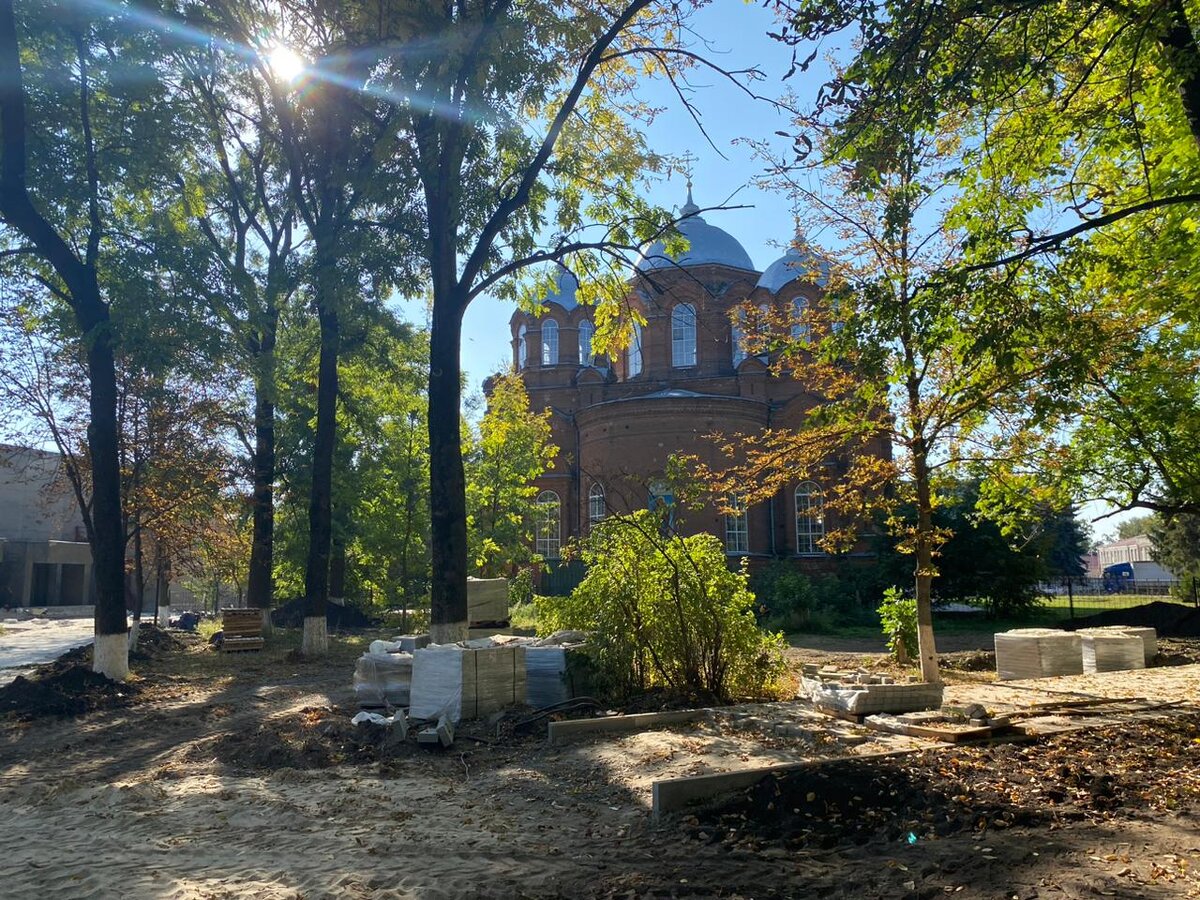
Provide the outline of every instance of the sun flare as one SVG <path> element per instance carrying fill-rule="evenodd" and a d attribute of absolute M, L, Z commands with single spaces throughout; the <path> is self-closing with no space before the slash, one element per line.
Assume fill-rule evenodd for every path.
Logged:
<path fill-rule="evenodd" d="M 293 82 L 302 75 L 306 67 L 306 60 L 294 50 L 284 45 L 275 45 L 268 50 L 266 56 L 269 67 L 276 77 L 285 82 Z"/>

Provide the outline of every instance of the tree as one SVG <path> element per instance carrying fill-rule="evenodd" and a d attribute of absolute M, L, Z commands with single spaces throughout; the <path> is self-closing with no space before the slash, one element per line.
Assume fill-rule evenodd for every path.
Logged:
<path fill-rule="evenodd" d="M 717 490 L 725 496 L 741 490 L 749 503 L 809 479 L 822 487 L 825 510 L 839 517 L 826 523 L 822 546 L 831 551 L 853 546 L 860 525 L 873 510 L 883 510 L 901 551 L 913 557 L 921 670 L 927 681 L 939 680 L 930 601 L 939 552 L 952 533 L 934 520 L 956 471 L 1019 455 L 1027 434 L 1046 410 L 1041 383 L 1064 365 L 1064 353 L 1046 336 L 1055 332 L 1014 301 L 1002 279 L 955 274 L 960 252 L 955 229 L 938 211 L 960 176 L 953 159 L 957 139 L 954 131 L 916 132 L 893 120 L 823 123 L 816 117 L 806 123 L 823 127 L 823 186 L 814 189 L 806 175 L 779 164 L 774 177 L 797 198 L 801 220 L 822 223 L 840 240 L 838 263 L 802 244 L 800 251 L 810 262 L 796 274 L 828 281 L 825 294 L 802 310 L 775 310 L 765 316 L 745 308 L 748 352 L 774 351 L 776 372 L 798 378 L 810 387 L 816 404 L 796 422 L 724 440 L 733 466 L 716 479 Z M 909 521 L 894 514 L 899 503 L 910 503 L 916 515 Z M 842 138 L 853 127 L 854 143 Z"/>
<path fill-rule="evenodd" d="M 71 312 L 76 338 L 86 357 L 88 396 L 87 441 L 91 466 L 90 507 L 84 519 L 93 556 L 97 591 L 94 669 L 116 679 L 128 674 L 116 375 L 114 348 L 118 340 L 102 275 L 121 243 L 118 231 L 121 199 L 138 194 L 162 172 L 171 170 L 167 146 L 175 135 L 169 123 L 168 98 L 154 68 L 143 63 L 161 54 L 158 38 L 131 27 L 131 16 L 119 8 L 94 16 L 82 7 L 30 4 L 18 28 L 13 0 L 0 1 L 0 219 L 5 227 L 6 254 L 28 262 L 32 274 Z"/>
<path fill-rule="evenodd" d="M 685 44 L 689 3 L 667 5 L 635 0 L 604 6 L 573 1 L 518 3 L 494 0 L 477 4 L 410 7 L 366 4 L 352 45 L 361 52 L 380 47 L 376 84 L 391 97 L 400 98 L 395 160 L 419 180 L 415 215 L 393 222 L 396 233 L 411 236 L 421 256 L 431 295 L 429 426 L 433 558 L 432 633 L 435 641 L 451 641 L 465 636 L 468 551 L 466 489 L 461 436 L 461 322 L 469 303 L 485 292 L 516 297 L 512 277 L 529 267 L 559 259 L 580 278 L 583 303 L 612 298 L 597 310 L 596 352 L 629 333 L 632 324 L 615 299 L 624 295 L 625 254 L 666 231 L 671 217 L 647 204 L 638 186 L 645 174 L 662 166 L 632 125 L 652 113 L 630 94 L 642 75 L 674 76 L 691 65 L 712 67 Z M 527 300 L 544 293 L 552 278 L 544 271 L 522 294 Z M 437 34 L 436 53 L 395 51 Z"/>
<path fill-rule="evenodd" d="M 1158 523 L 1158 517 L 1152 513 L 1135 517 L 1119 523 L 1117 527 L 1117 539 L 1126 539 L 1142 535 L 1147 535 Z"/>
<path fill-rule="evenodd" d="M 336 563 L 332 568 L 331 590 L 344 597 L 370 597 L 409 608 L 422 598 L 428 582 L 428 452 L 423 430 L 428 336 L 397 321 L 386 309 L 363 303 L 343 306 L 338 418 L 331 484 L 331 547 Z M 284 315 L 279 350 L 279 455 L 281 479 L 276 573 L 282 590 L 302 592 L 307 559 L 306 507 L 310 489 L 315 423 L 314 393 L 319 333 L 312 320 L 294 309 Z"/>
<path fill-rule="evenodd" d="M 1177 514 L 1161 519 L 1153 524 L 1149 532 L 1152 542 L 1152 557 L 1180 578 L 1179 595 L 1184 599 L 1195 600 L 1200 579 L 1200 515 Z"/>
<path fill-rule="evenodd" d="M 269 627 L 273 596 L 274 496 L 276 473 L 275 407 L 276 403 L 275 358 L 281 308 L 290 301 L 299 283 L 303 254 L 287 177 L 279 151 L 280 135 L 267 88 L 229 47 L 215 42 L 179 53 L 174 61 L 184 74 L 182 86 L 190 102 L 197 137 L 189 149 L 188 164 L 178 177 L 178 195 L 159 246 L 173 253 L 181 276 L 190 276 L 189 286 L 228 334 L 228 351 L 238 359 L 253 388 L 253 414 L 249 432 L 241 431 L 250 461 L 252 534 L 246 593 L 248 605 L 264 609 L 264 627 Z"/>
<path fill-rule="evenodd" d="M 472 563 L 481 577 L 511 574 L 514 566 L 531 558 L 537 509 L 535 480 L 545 472 L 559 451 L 550 441 L 550 409 L 535 414 L 530 408 L 528 395 L 519 373 L 505 373 L 490 381 L 487 410 L 479 425 L 478 434 L 466 461 L 468 527 Z"/>
<path fill-rule="evenodd" d="M 1200 200 L 1200 60 L 1192 5 L 1184 1 L 1115 3 L 1104 0 L 953 0 L 947 3 L 831 3 L 784 0 L 777 5 L 786 23 L 779 36 L 798 49 L 812 41 L 856 35 L 859 42 L 847 63 L 822 90 L 819 105 L 832 116 L 862 125 L 880 116 L 898 117 L 915 129 L 932 129 L 948 118 L 962 131 L 962 178 L 953 216 L 964 232 L 964 268 L 1001 268 L 1033 308 L 1056 306 L 1093 335 L 1077 344 L 1078 378 L 1062 385 L 1064 412 L 1047 426 L 1045 463 L 1049 479 L 1080 496 L 1105 500 L 1118 509 L 1140 508 L 1165 512 L 1200 512 L 1200 477 L 1191 448 L 1200 437 L 1200 360 L 1196 351 L 1198 249 L 1195 212 Z M 848 128 L 844 140 L 855 141 L 857 130 Z M 1075 438 L 1063 453 L 1062 435 Z"/>

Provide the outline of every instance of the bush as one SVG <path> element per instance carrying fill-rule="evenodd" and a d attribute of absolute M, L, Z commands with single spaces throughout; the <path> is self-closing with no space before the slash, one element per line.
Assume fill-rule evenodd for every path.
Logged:
<path fill-rule="evenodd" d="M 598 524 L 582 545 L 580 554 L 589 567 L 584 581 L 566 598 L 537 598 L 539 631 L 543 634 L 566 628 L 592 632 L 591 648 L 606 688 L 621 698 L 657 686 L 705 700 L 725 702 L 735 698 L 760 697 L 770 692 L 785 670 L 781 637 L 761 632 L 754 618 L 754 601 L 745 571 L 730 572 L 721 541 L 709 534 L 662 537 L 657 517 L 646 510 L 629 516 L 611 517 Z"/>
<path fill-rule="evenodd" d="M 523 568 L 509 579 L 508 598 L 510 608 L 530 603 L 533 598 L 534 591 L 533 570 L 528 568 Z"/>
<path fill-rule="evenodd" d="M 904 662 L 915 657 L 918 652 L 917 606 L 915 597 L 906 596 L 899 588 L 893 586 L 884 591 L 884 598 L 878 610 L 883 632 L 888 639 L 888 647 L 898 660 Z"/>
<path fill-rule="evenodd" d="M 847 609 L 845 602 L 846 590 L 835 576 L 809 576 L 797 570 L 793 563 L 785 561 L 774 561 L 754 577 L 752 588 L 758 600 L 757 611 L 759 620 L 766 628 L 788 632 L 820 633 L 833 630 L 844 619 L 852 616 L 852 610 Z"/>

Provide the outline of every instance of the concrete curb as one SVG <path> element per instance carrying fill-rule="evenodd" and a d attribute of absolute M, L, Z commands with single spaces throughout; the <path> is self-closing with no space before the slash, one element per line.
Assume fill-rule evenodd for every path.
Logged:
<path fill-rule="evenodd" d="M 588 738 L 600 734 L 638 732 L 671 725 L 688 723 L 704 717 L 708 713 L 708 709 L 694 709 L 604 717 L 591 719 L 551 722 L 548 726 L 548 740 L 551 745 Z"/>

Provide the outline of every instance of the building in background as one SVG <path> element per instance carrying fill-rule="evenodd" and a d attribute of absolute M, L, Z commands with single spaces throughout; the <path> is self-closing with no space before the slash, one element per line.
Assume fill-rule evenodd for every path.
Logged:
<path fill-rule="evenodd" d="M 583 535 L 604 516 L 672 503 L 666 469 L 671 455 L 691 454 L 718 468 L 722 463 L 715 444 L 704 436 L 714 433 L 752 433 L 797 425 L 819 400 L 797 378 L 772 374 L 767 356 L 749 356 L 739 341 L 738 310 L 746 301 L 794 322 L 794 337 L 802 328 L 798 313 L 822 296 L 823 266 L 793 249 L 760 272 L 736 238 L 700 217 L 690 189 L 678 229 L 689 239 L 689 248 L 677 261 L 665 257 L 660 243 L 643 253 L 630 280 L 626 302 L 647 320 L 635 329 L 632 344 L 614 360 L 592 353 L 593 309 L 576 302 L 577 279 L 564 269 L 537 316 L 519 310 L 511 319 L 513 363 L 523 377 L 533 410 L 551 409 L 552 440 L 561 448 L 553 467 L 538 480 L 540 514 L 535 548 L 545 559 L 557 559 L 566 540 Z M 831 524 L 825 509 L 826 482 L 819 479 L 798 481 L 766 502 L 751 505 L 727 516 L 712 504 L 699 511 L 688 511 L 683 533 L 707 531 L 723 539 L 728 556 L 759 560 L 793 558 L 804 568 L 823 569 L 830 560 L 818 544 Z M 876 452 L 889 457 L 891 449 L 882 440 Z"/>
<path fill-rule="evenodd" d="M 91 553 L 78 505 L 58 453 L 0 444 L 0 607 L 85 606 L 95 603 Z"/>

